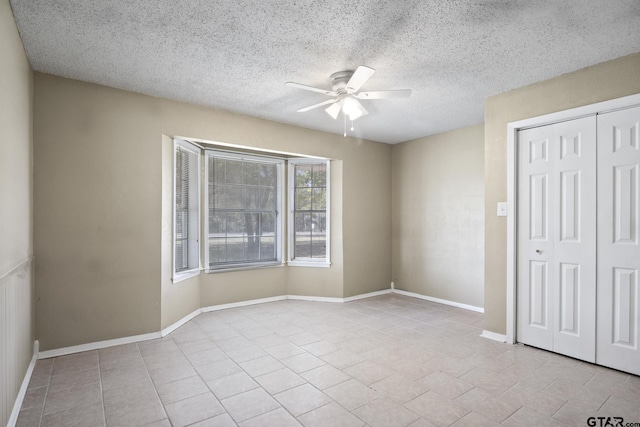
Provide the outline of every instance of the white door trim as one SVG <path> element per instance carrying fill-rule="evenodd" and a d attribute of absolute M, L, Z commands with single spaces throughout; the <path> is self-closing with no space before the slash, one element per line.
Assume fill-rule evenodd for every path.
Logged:
<path fill-rule="evenodd" d="M 516 253 L 517 243 L 516 239 L 517 233 L 517 136 L 519 130 L 546 125 L 593 115 L 632 107 L 640 105 L 640 94 L 628 96 L 540 116 L 508 123 L 507 128 L 507 203 L 508 207 L 507 226 L 507 287 L 506 336 L 507 343 L 513 343 L 517 342 L 516 331 L 516 266 L 517 260 Z"/>

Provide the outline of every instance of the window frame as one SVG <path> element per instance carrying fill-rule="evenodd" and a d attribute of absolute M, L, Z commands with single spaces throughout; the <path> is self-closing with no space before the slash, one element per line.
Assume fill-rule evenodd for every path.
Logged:
<path fill-rule="evenodd" d="M 290 158 L 288 161 L 288 183 L 287 187 L 288 205 L 288 259 L 287 263 L 289 266 L 312 267 L 322 267 L 327 268 L 331 266 L 330 255 L 330 242 L 331 228 L 330 224 L 331 220 L 330 187 L 331 178 L 330 167 L 331 163 L 330 159 L 318 158 Z M 302 164 L 322 164 L 326 165 L 326 203 L 325 208 L 326 228 L 326 256 L 323 258 L 299 257 L 295 257 L 295 178 L 294 174 L 295 166 Z"/>
<path fill-rule="evenodd" d="M 284 183 L 284 172 L 285 160 L 279 157 L 264 155 L 248 154 L 240 152 L 223 150 L 210 148 L 204 148 L 204 200 L 205 218 L 203 230 L 204 247 L 204 271 L 207 273 L 214 273 L 270 267 L 283 266 L 283 211 L 283 194 L 285 190 Z M 276 260 L 270 261 L 259 261 L 235 262 L 223 265 L 219 265 L 214 268 L 210 267 L 209 230 L 209 161 L 210 157 L 241 161 L 245 160 L 266 163 L 272 163 L 276 165 L 276 201 L 275 240 Z"/>
<path fill-rule="evenodd" d="M 199 275 L 201 270 L 201 199 L 201 181 L 200 177 L 202 168 L 201 149 L 196 145 L 182 139 L 174 138 L 173 143 L 172 199 L 172 283 L 176 283 Z M 191 266 L 186 270 L 176 271 L 177 216 L 176 193 L 178 182 L 176 178 L 177 168 L 177 153 L 179 148 L 196 156 L 197 168 L 195 172 L 195 176 L 189 175 L 189 179 L 195 181 L 197 196 L 195 200 L 197 205 L 190 214 L 195 214 L 197 231 L 195 234 L 195 247 L 197 247 L 197 252 L 198 266 Z"/>

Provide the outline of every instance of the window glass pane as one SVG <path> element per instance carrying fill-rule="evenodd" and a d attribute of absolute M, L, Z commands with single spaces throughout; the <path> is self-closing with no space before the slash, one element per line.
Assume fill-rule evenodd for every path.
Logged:
<path fill-rule="evenodd" d="M 217 237 L 215 238 L 209 238 L 209 259 L 210 263 L 221 263 L 226 261 L 226 256 L 225 252 L 226 244 L 226 240 L 223 236 L 222 238 Z"/>
<path fill-rule="evenodd" d="M 258 163 L 248 162 L 244 162 L 244 179 L 243 183 L 247 185 L 259 185 L 260 181 L 260 166 Z"/>
<path fill-rule="evenodd" d="M 275 214 L 271 213 L 262 213 L 261 216 L 261 230 L 263 236 L 274 236 L 276 229 L 276 218 Z"/>
<path fill-rule="evenodd" d="M 212 187 L 210 187 L 211 191 L 209 195 L 210 198 L 209 203 L 210 207 L 219 208 L 226 206 L 226 191 L 227 185 L 215 185 Z"/>
<path fill-rule="evenodd" d="M 184 211 L 176 211 L 176 223 L 175 227 L 176 239 L 183 239 L 185 236 L 188 229 L 187 223 L 188 219 L 188 212 Z"/>
<path fill-rule="evenodd" d="M 311 210 L 312 204 L 312 188 L 297 188 L 295 191 L 295 210 Z"/>
<path fill-rule="evenodd" d="M 311 247 L 311 258 L 326 258 L 326 238 L 323 234 L 323 236 L 319 237 L 314 236 Z"/>
<path fill-rule="evenodd" d="M 209 172 L 210 176 L 208 180 L 217 182 L 222 183 L 226 182 L 225 177 L 226 161 L 222 159 L 217 159 L 209 158 Z"/>
<path fill-rule="evenodd" d="M 208 154 L 211 165 L 218 169 L 224 168 L 224 174 L 218 173 L 209 174 L 209 180 L 215 180 L 211 194 L 215 199 L 209 212 L 209 266 L 215 268 L 233 267 L 243 263 L 252 263 L 278 260 L 279 256 L 277 252 L 279 247 L 278 206 L 279 194 L 278 161 L 266 160 L 264 162 L 253 157 L 244 159 L 239 155 L 237 159 L 215 159 L 216 154 L 212 152 Z M 226 153 L 220 156 L 229 157 L 234 155 Z"/>
<path fill-rule="evenodd" d="M 209 218 L 209 232 L 211 237 L 224 237 L 226 234 L 226 223 L 225 219 L 226 215 L 223 211 L 221 214 L 214 211 L 210 211 Z"/>
<path fill-rule="evenodd" d="M 226 261 L 231 262 L 237 262 L 245 260 L 245 249 L 244 238 L 240 237 L 236 238 L 228 238 L 226 244 L 227 257 Z"/>
<path fill-rule="evenodd" d="M 312 231 L 311 258 L 322 258 L 326 257 L 326 213 L 313 213 L 312 216 Z"/>
<path fill-rule="evenodd" d="M 312 171 L 313 165 L 307 165 L 301 164 L 303 165 L 295 165 L 295 187 L 311 187 L 313 183 L 312 176 Z"/>
<path fill-rule="evenodd" d="M 259 189 L 260 193 L 260 202 L 259 207 L 261 210 L 265 210 L 276 211 L 276 205 L 277 201 L 276 196 L 276 192 L 275 188 L 262 187 Z"/>
<path fill-rule="evenodd" d="M 261 258 L 264 260 L 276 260 L 276 255 L 275 236 L 262 236 L 261 239 L 260 244 Z"/>
<path fill-rule="evenodd" d="M 275 188 L 277 184 L 277 166 L 274 164 L 260 164 L 260 178 L 259 185 L 264 186 L 271 187 Z"/>
<path fill-rule="evenodd" d="M 294 224 L 295 231 L 294 244 L 295 245 L 294 250 L 295 257 L 311 257 L 311 240 L 312 236 L 311 232 L 312 226 L 310 213 L 304 213 L 296 212 Z"/>
<path fill-rule="evenodd" d="M 238 212 L 234 213 L 228 213 L 226 217 L 227 226 L 226 228 L 228 237 L 241 237 L 245 234 L 244 215 L 245 214 Z"/>
<path fill-rule="evenodd" d="M 222 209 L 243 209 L 243 186 L 234 185 L 232 186 L 227 186 L 226 191 L 226 199 L 223 205 L 220 205 L 215 208 Z"/>
<path fill-rule="evenodd" d="M 326 164 L 317 164 L 313 165 L 313 187 L 326 187 Z"/>
<path fill-rule="evenodd" d="M 293 174 L 291 182 L 293 218 L 292 243 L 291 259 L 328 259 L 328 251 L 327 244 L 328 238 L 327 221 L 328 193 L 327 189 L 328 173 L 328 164 L 325 160 L 317 163 L 307 163 L 292 161 L 291 170 Z"/>
<path fill-rule="evenodd" d="M 245 233 L 248 237 L 259 235 L 260 232 L 259 227 L 259 222 L 260 214 L 254 213 L 244 213 L 245 225 Z"/>
<path fill-rule="evenodd" d="M 243 162 L 234 160 L 226 160 L 226 183 L 235 184 L 243 184 Z"/>
<path fill-rule="evenodd" d="M 326 210 L 326 188 L 312 188 L 312 201 L 311 205 L 313 210 Z"/>
<path fill-rule="evenodd" d="M 187 258 L 185 253 L 185 249 L 184 240 L 180 239 L 180 240 L 176 239 L 175 244 L 175 270 L 178 271 L 184 270 L 185 266 L 185 262 Z"/>
<path fill-rule="evenodd" d="M 261 207 L 260 202 L 260 187 L 244 187 L 243 192 L 244 190 L 244 209 L 251 210 L 256 210 Z"/>

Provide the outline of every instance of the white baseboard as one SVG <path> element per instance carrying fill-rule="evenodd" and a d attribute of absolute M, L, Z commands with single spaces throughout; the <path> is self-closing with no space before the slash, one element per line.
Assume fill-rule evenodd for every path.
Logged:
<path fill-rule="evenodd" d="M 191 320 L 197 316 L 202 313 L 202 309 L 200 308 L 169 326 L 161 330 L 161 336 L 164 337 L 171 333 Z"/>
<path fill-rule="evenodd" d="M 392 293 L 392 289 L 384 289 L 386 290 L 377 291 L 364 294 L 357 295 L 349 297 L 343 299 L 343 302 L 349 302 L 368 298 L 382 295 Z"/>
<path fill-rule="evenodd" d="M 290 300 L 311 301 L 320 302 L 343 303 L 345 299 L 337 297 L 320 297 L 314 296 L 294 295 L 286 295 L 286 299 Z"/>
<path fill-rule="evenodd" d="M 479 336 L 489 339 L 500 342 L 504 342 L 503 343 L 507 341 L 507 339 L 506 335 L 493 332 L 485 330 L 483 330 L 482 334 Z"/>
<path fill-rule="evenodd" d="M 412 297 L 442 304 L 464 309 L 480 313 L 484 313 L 484 308 L 461 303 L 428 296 L 420 294 L 397 289 L 393 289 L 393 293 L 399 294 Z"/>
<path fill-rule="evenodd" d="M 252 305 L 265 303 L 286 300 L 287 296 L 285 294 L 281 296 L 264 298 L 238 302 L 234 303 L 230 303 L 204 307 L 200 310 L 203 312 L 208 312 L 222 310 L 247 306 Z"/>
<path fill-rule="evenodd" d="M 114 339 L 84 344 L 39 352 L 38 359 L 43 359 L 94 350 L 120 345 L 140 342 L 160 338 L 162 337 L 161 332 L 155 332 L 144 334 Z"/>
<path fill-rule="evenodd" d="M 33 355 L 26 372 L 17 396 L 11 413 L 6 427 L 15 427 L 18 419 L 19 413 L 27 391 L 38 357 L 39 351 L 39 343 L 36 339 L 33 346 Z"/>
<path fill-rule="evenodd" d="M 292 300 L 314 301 L 319 302 L 323 302 L 342 303 L 354 301 L 368 298 L 386 294 L 391 293 L 391 289 L 384 289 L 386 290 L 377 291 L 343 298 L 335 297 L 323 297 L 309 296 L 293 295 L 289 295 L 285 298 Z"/>

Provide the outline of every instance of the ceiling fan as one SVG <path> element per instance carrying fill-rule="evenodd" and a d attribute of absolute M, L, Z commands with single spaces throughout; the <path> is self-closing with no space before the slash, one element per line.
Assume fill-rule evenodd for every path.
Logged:
<path fill-rule="evenodd" d="M 367 114 L 367 111 L 358 100 L 377 99 L 402 98 L 411 96 L 411 89 L 390 90 L 359 92 L 360 89 L 372 75 L 375 71 L 374 69 L 361 65 L 354 71 L 349 70 L 341 71 L 331 74 L 330 78 L 332 85 L 332 90 L 328 90 L 309 86 L 293 82 L 287 82 L 284 84 L 301 89 L 324 94 L 333 98 L 298 110 L 298 112 L 305 112 L 328 105 L 325 110 L 333 119 L 337 119 L 341 112 L 352 121 L 353 121 Z"/>

